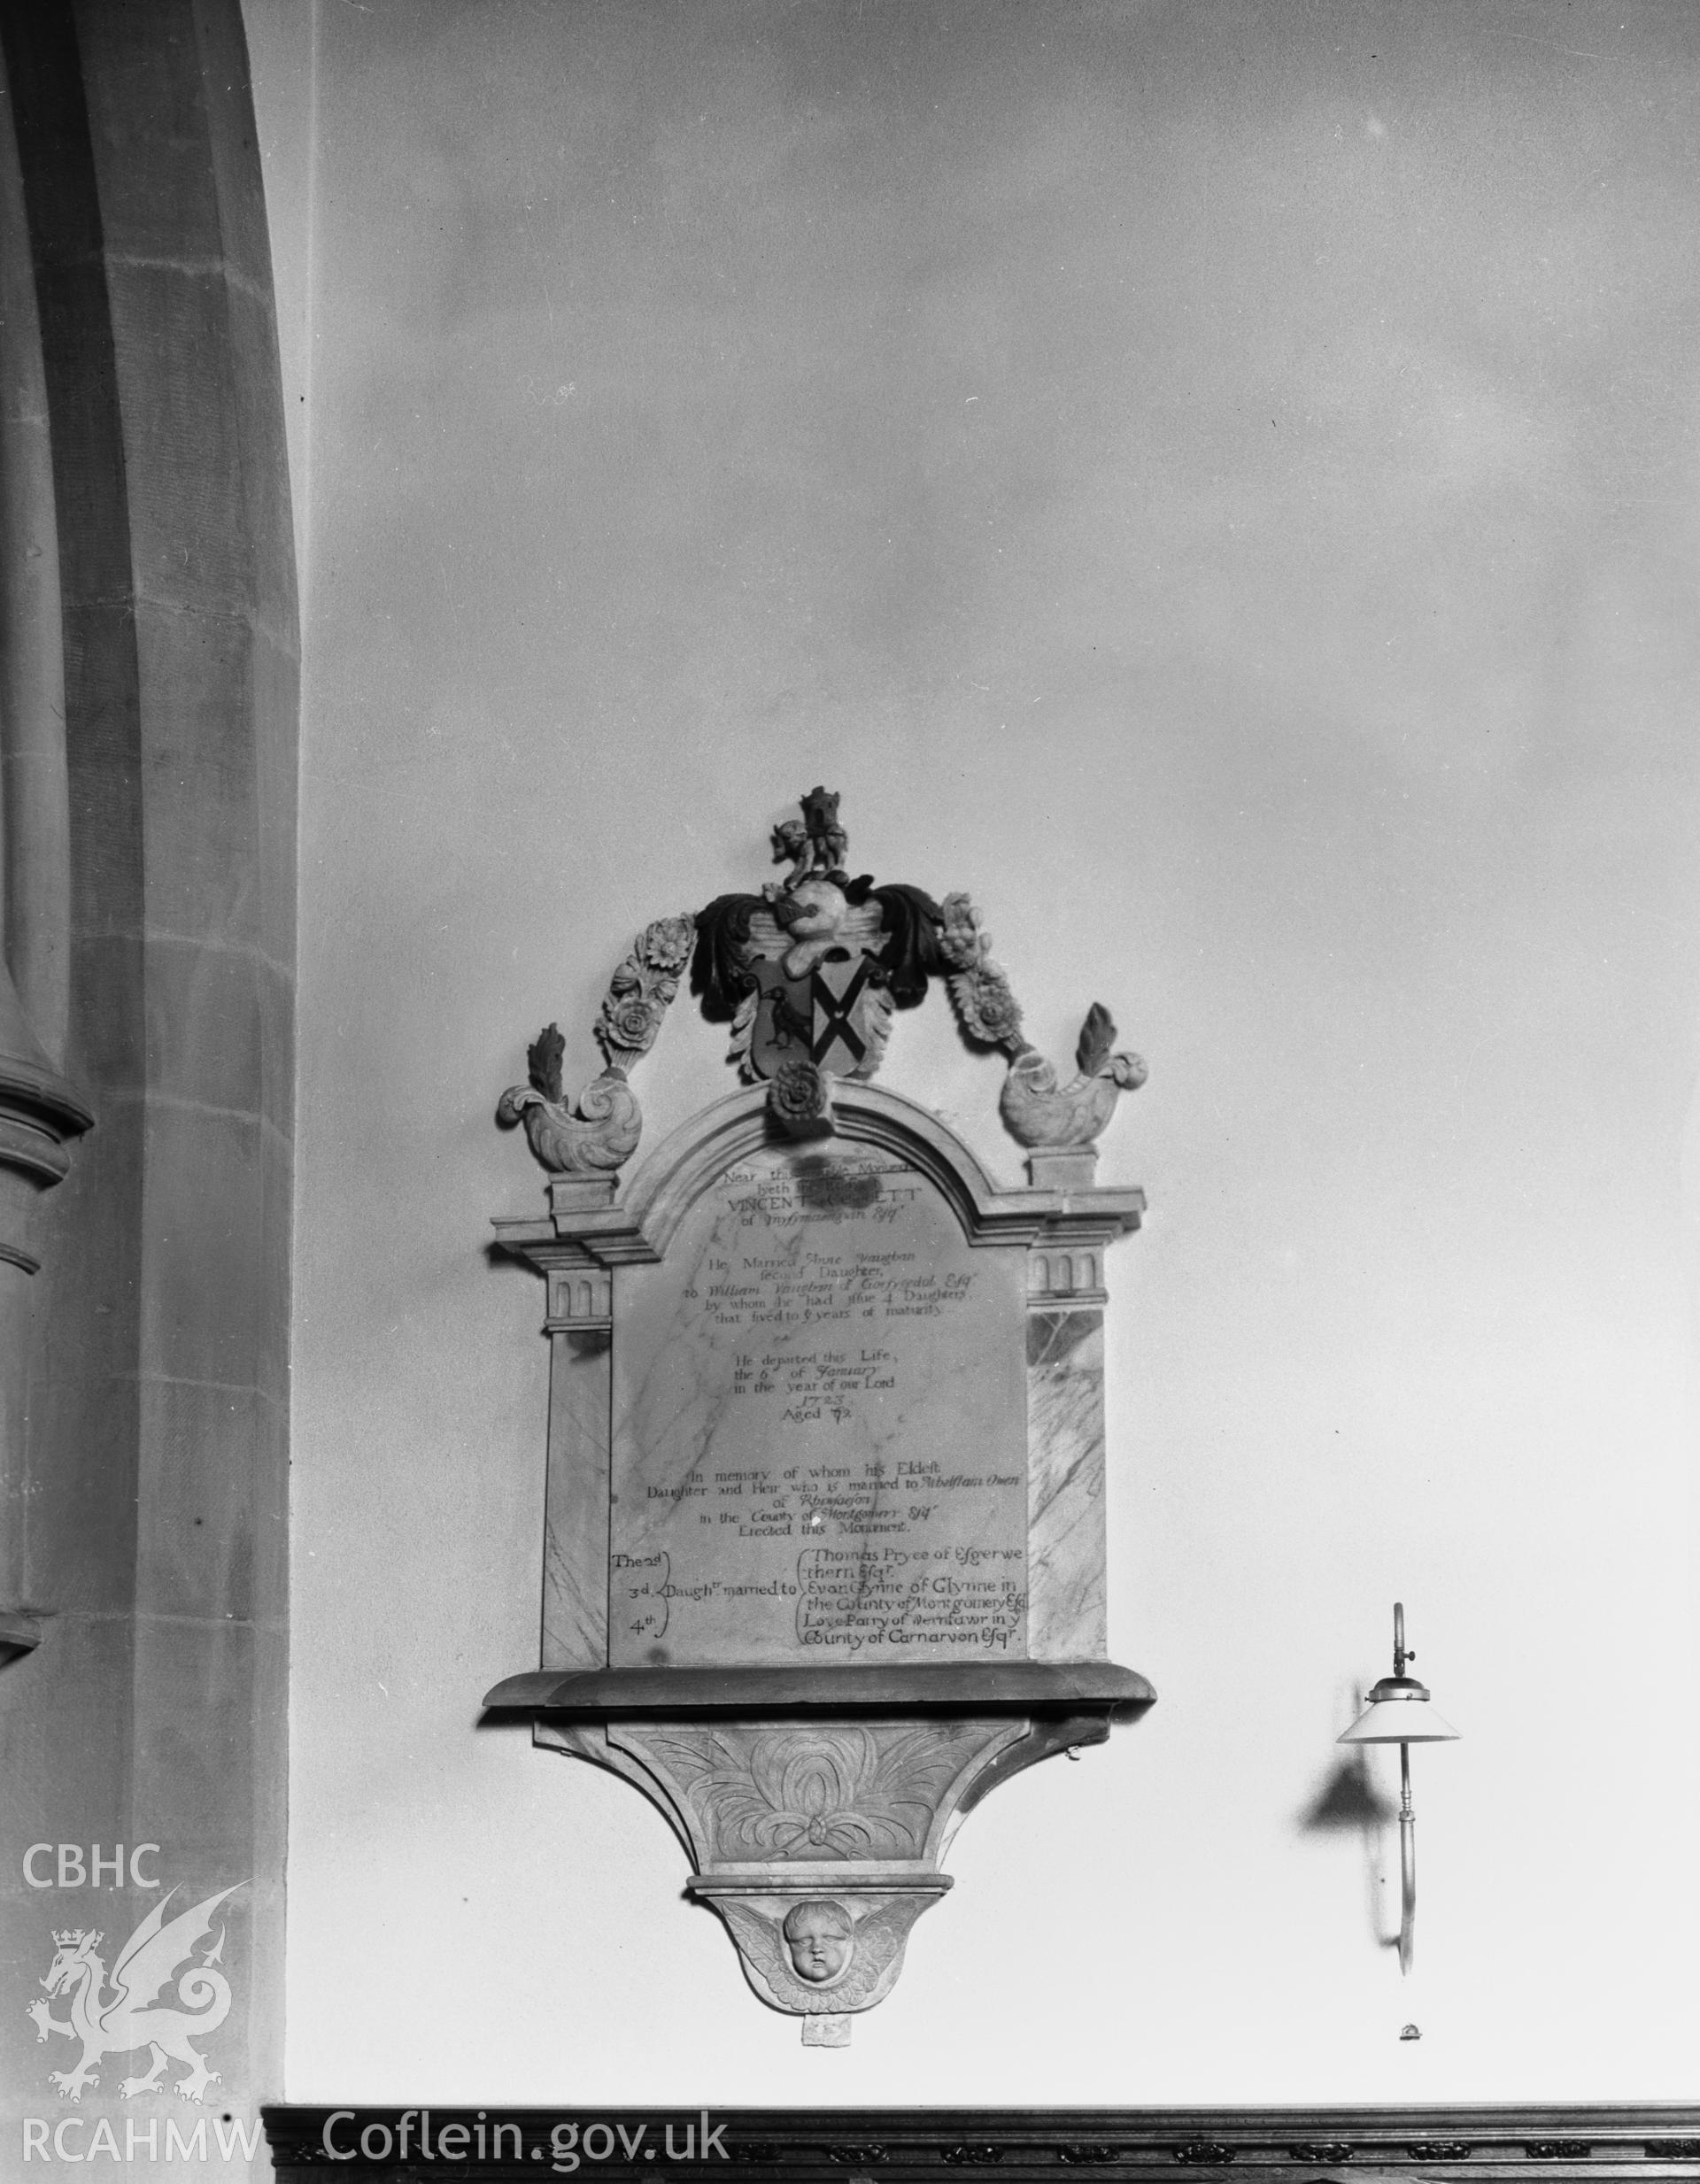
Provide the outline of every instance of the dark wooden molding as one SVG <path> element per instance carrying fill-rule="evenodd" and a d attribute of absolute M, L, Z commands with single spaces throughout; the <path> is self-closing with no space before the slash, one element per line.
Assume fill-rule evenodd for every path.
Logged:
<path fill-rule="evenodd" d="M 420 2180 L 448 2173 L 497 2179 L 607 2176 L 625 2184 L 642 2175 L 651 2184 L 672 2172 L 753 2172 L 777 2184 L 798 2178 L 892 2183 L 973 2169 L 1007 2180 L 1059 2179 L 1074 2170 L 1225 2177 L 1343 2177 L 1348 2172 L 1433 2180 L 1472 2177 L 1700 2177 L 1700 2104 L 1642 2103 L 1247 2109 L 709 2109 L 710 2155 L 701 2157 L 702 2110 L 614 2108 L 583 2103 L 552 2109 L 429 2109 L 429 2157 L 420 2149 L 421 2110 L 271 2106 L 262 2111 L 277 2171 Z M 466 2132 L 464 2152 L 441 2153 L 443 2127 Z M 409 2118 L 406 2157 L 396 2152 L 403 2116 Z M 584 2154 L 585 2134 L 609 2155 Z"/>

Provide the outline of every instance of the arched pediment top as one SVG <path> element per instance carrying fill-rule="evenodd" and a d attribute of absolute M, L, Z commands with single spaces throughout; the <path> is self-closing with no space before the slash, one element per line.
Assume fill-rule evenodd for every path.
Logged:
<path fill-rule="evenodd" d="M 835 1144 L 873 1146 L 928 1177 L 955 1215 L 970 1246 L 1024 1246 L 1065 1228 L 1070 1236 L 1091 1234 L 1106 1242 L 1138 1227 L 1145 1197 L 1137 1188 L 1003 1188 L 992 1178 L 968 1145 L 926 1107 L 881 1086 L 839 1079 L 833 1084 L 832 1134 L 803 1143 L 825 1152 Z M 793 1143 L 772 1123 L 765 1086 L 756 1086 L 714 1102 L 675 1130 L 638 1168 L 617 1201 L 557 1204 L 549 1223 L 498 1223 L 504 1245 L 526 1251 L 552 1240 L 574 1242 L 607 1264 L 642 1262 L 662 1258 L 690 1209 L 731 1167 L 761 1150 Z"/>
<path fill-rule="evenodd" d="M 873 1146 L 925 1174 L 956 1214 L 970 1243 L 985 1241 L 987 1231 L 1004 1231 L 1014 1210 L 1006 1201 L 1031 1194 L 1001 1192 L 970 1147 L 930 1111 L 913 1100 L 877 1085 L 837 1080 L 833 1087 L 832 1136 L 802 1141 L 804 1150 L 830 1151 L 835 1142 Z M 758 1086 L 716 1102 L 674 1131 L 634 1177 L 627 1201 L 630 1215 L 659 1252 L 664 1252 L 688 1210 L 728 1169 L 761 1149 L 792 1143 L 770 1121 L 765 1086 Z"/>

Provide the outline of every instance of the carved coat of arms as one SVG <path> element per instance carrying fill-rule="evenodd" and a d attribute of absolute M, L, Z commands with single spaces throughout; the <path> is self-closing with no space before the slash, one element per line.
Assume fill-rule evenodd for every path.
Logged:
<path fill-rule="evenodd" d="M 930 976 L 944 969 L 935 941 L 944 914 L 921 890 L 900 884 L 877 886 L 869 875 L 853 879 L 843 866 L 848 839 L 838 820 L 838 796 L 817 787 L 801 800 L 803 819 L 783 822 L 771 835 L 775 860 L 791 861 L 791 874 L 754 894 L 721 896 L 699 915 L 692 984 L 710 1019 L 731 1020 L 731 1055 L 745 1080 L 783 1084 L 788 1072 L 871 1078 L 884 1057 L 893 1007 L 912 1007 L 924 997 Z"/>

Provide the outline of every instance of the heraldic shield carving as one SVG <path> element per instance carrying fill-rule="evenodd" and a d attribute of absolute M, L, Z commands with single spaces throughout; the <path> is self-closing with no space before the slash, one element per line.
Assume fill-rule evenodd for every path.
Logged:
<path fill-rule="evenodd" d="M 1093 1185 L 1096 1138 L 1145 1073 L 1099 1004 L 1087 1012 L 1069 1081 L 1024 1038 L 1021 1010 L 969 897 L 851 876 L 838 796 L 816 787 L 770 837 L 783 877 L 647 925 L 615 970 L 594 1030 L 606 1066 L 574 1099 L 563 1095 L 565 1039 L 549 1025 L 498 1108 L 549 1173 L 547 1215 L 498 1218 L 498 1245 L 545 1277 L 551 1348 L 541 1664 L 506 1679 L 486 1699 L 493 1713 L 529 1718 L 538 1745 L 620 1773 L 663 1814 L 692 1863 L 686 1893 L 722 1918 L 756 1995 L 831 2047 L 892 1988 L 916 1918 L 952 1886 L 941 1864 L 955 1827 L 995 1783 L 1052 1754 L 1095 1743 L 1153 1702 L 1150 1685 L 1106 1657 L 1102 1367 L 1107 1248 L 1140 1223 L 1142 1192 Z M 877 1084 L 896 1017 L 940 982 L 969 1045 L 1005 1057 L 999 1114 L 1026 1154 L 1027 1183 L 1004 1187 L 926 1107 Z M 701 1109 L 622 1181 L 643 1128 L 630 1078 L 685 981 L 707 1019 L 725 1024 L 741 1088 Z"/>

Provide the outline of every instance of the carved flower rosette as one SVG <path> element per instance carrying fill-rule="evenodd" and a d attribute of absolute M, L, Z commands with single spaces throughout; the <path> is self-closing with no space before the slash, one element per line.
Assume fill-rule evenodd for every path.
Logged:
<path fill-rule="evenodd" d="M 795 1138 L 821 1134 L 831 1128 L 831 1085 L 826 1075 L 811 1061 L 799 1061 L 779 1063 L 769 1084 L 768 1109 L 785 1133 Z"/>
<path fill-rule="evenodd" d="M 938 951 L 948 972 L 948 992 L 964 1032 L 975 1043 L 1017 1053 L 1025 1048 L 1021 1034 L 1022 1011 L 1004 971 L 991 958 L 991 936 L 985 931 L 981 914 L 964 892 L 953 892 L 944 899 Z"/>
<path fill-rule="evenodd" d="M 689 959 L 694 937 L 694 922 L 686 915 L 659 920 L 645 928 L 613 976 L 594 1031 L 610 1067 L 624 1073 L 653 1046 Z"/>

